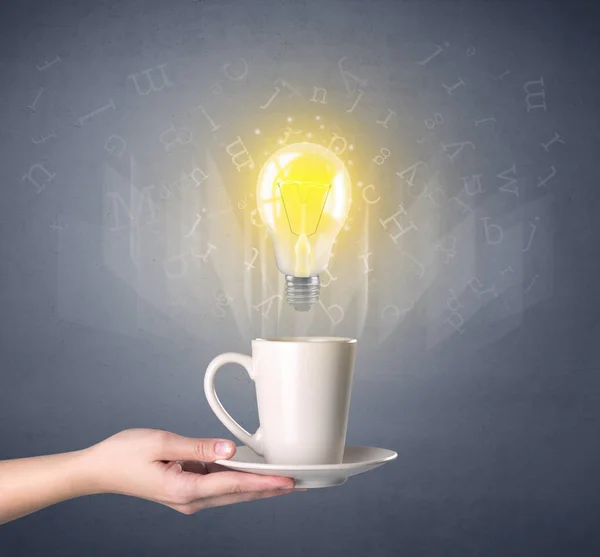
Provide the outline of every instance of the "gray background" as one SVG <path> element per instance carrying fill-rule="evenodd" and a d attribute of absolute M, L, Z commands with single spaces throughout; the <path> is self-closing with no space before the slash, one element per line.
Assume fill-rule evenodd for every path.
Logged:
<path fill-rule="evenodd" d="M 375 282 L 362 306 L 344 291 L 363 269 L 353 256 L 323 299 L 343 306 L 354 321 L 332 330 L 360 338 L 347 442 L 398 450 L 399 460 L 338 487 L 237 506 L 211 509 L 189 518 L 158 505 L 119 496 L 96 496 L 67 502 L 0 527 L 0 556 L 203 555 L 579 555 L 599 555 L 598 431 L 600 387 L 597 226 L 598 76 L 598 13 L 591 2 L 430 1 L 426 2 L 24 2 L 2 6 L 0 138 L 4 194 L 1 201 L 0 459 L 76 450 L 129 427 L 161 428 L 196 437 L 228 436 L 203 399 L 202 373 L 210 359 L 223 350 L 249 351 L 249 341 L 266 325 L 253 310 L 220 317 L 218 288 L 229 294 L 256 237 L 247 231 L 248 215 L 241 213 L 203 232 L 219 246 L 219 264 L 199 268 L 180 283 L 165 281 L 159 262 L 175 254 L 187 226 L 172 235 L 172 222 L 192 222 L 195 208 L 175 209 L 157 196 L 157 226 L 116 227 L 109 192 L 119 180 L 139 186 L 162 182 L 207 161 L 199 152 L 212 151 L 222 184 L 207 183 L 201 204 L 214 211 L 219 191 L 228 191 L 233 204 L 251 189 L 223 154 L 224 144 L 259 127 L 274 137 L 283 126 L 258 108 L 273 91 L 273 80 L 284 77 L 310 95 L 313 85 L 327 86 L 329 98 L 344 98 L 336 63 L 346 55 L 353 71 L 369 76 L 375 107 L 343 123 L 360 145 L 373 144 L 375 152 L 355 159 L 362 173 L 380 181 L 387 209 L 397 204 L 398 181 L 367 164 L 380 148 L 400 145 L 409 156 L 394 163 L 397 172 L 424 155 L 440 170 L 447 193 L 467 174 L 498 174 L 518 159 L 520 196 L 488 196 L 476 216 L 463 218 L 446 203 L 436 222 L 438 238 L 461 223 L 478 227 L 449 272 L 438 262 L 428 263 L 426 280 L 412 280 L 382 228 L 369 228 L 358 204 L 356 219 L 372 241 Z M 461 168 L 436 163 L 444 148 L 420 154 L 416 143 L 427 131 L 422 122 L 442 112 L 449 134 L 435 136 L 436 145 L 464 139 L 475 119 L 495 115 L 497 127 L 476 139 L 478 159 Z M 251 383 L 234 367 L 217 382 L 222 402 L 249 430 L 258 426 Z M 506 255 L 519 280 L 510 288 L 496 282 L 499 297 L 473 309 L 477 297 L 469 299 L 467 264 L 487 286 L 486 269 Z M 145 96 L 137 95 L 129 75 L 166 62 L 174 86 Z M 323 313 L 306 323 L 282 309 L 270 325 L 276 333 L 332 332 Z M 157 136 L 172 123 L 193 128 L 194 140 L 187 150 L 166 152 Z M 211 137 L 192 109 L 201 102 L 214 108 L 214 117 L 228 117 L 229 140 Z M 469 317 L 462 333 L 450 329 L 444 311 L 448 288 L 457 289 Z M 548 109 L 527 111 L 523 85 L 544 75 Z M 485 241 L 479 219 L 489 217 L 515 233 L 494 251 Z M 221 68 L 243 57 L 249 62 L 248 78 L 236 90 Z M 40 193 L 23 176 L 35 162 L 56 175 Z M 381 321 L 381 308 L 392 303 L 413 309 L 391 327 Z M 261 253 L 264 275 L 250 304 L 267 290 L 267 274 L 278 280 L 271 257 Z M 393 105 L 401 117 L 393 130 L 369 127 Z M 129 152 L 117 160 L 106 148 L 108 136 L 124 137 Z M 455 83 L 459 75 L 468 83 L 468 96 L 448 95 L 441 85 Z M 558 171 L 554 183 L 543 189 L 535 184 L 552 163 Z M 433 242 L 409 247 L 422 262 L 435 251 Z M 535 247 L 525 252 L 530 221 L 540 218 Z M 417 64 L 447 40 L 447 53 L 425 66 Z M 110 101 L 116 106 L 78 125 L 78 119 Z M 539 146 L 557 131 L 566 142 L 546 151 Z M 175 314 L 166 306 L 181 295 L 185 300 Z M 328 108 L 331 119 L 344 120 L 343 108 Z M 243 231 L 227 248 L 224 239 L 234 235 L 233 222 Z M 224 92 L 210 97 L 210 86 L 219 80 Z M 293 98 L 277 117 L 295 109 Z M 61 62 L 39 71 L 58 54 Z M 34 143 L 54 130 L 57 137 Z"/>

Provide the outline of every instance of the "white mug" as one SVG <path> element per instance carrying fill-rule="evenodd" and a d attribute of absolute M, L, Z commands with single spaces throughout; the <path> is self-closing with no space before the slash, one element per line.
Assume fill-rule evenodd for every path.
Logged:
<path fill-rule="evenodd" d="M 210 406 L 217 417 L 232 434 L 271 464 L 341 464 L 344 454 L 356 348 L 356 339 L 331 337 L 290 337 L 286 338 L 258 339 L 252 341 L 252 357 L 236 353 L 221 354 L 211 361 L 206 371 L 204 382 L 205 395 Z M 237 363 L 244 367 L 255 384 L 260 426 L 252 436 L 231 417 L 217 397 L 214 384 L 217 371 L 226 363 Z"/>

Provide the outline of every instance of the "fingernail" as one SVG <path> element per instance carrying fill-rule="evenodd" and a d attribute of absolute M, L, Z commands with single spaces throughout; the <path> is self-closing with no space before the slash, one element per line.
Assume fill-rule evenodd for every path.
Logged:
<path fill-rule="evenodd" d="M 281 486 L 277 489 L 284 490 L 290 490 L 294 489 L 294 486 L 284 485 L 285 486 Z"/>
<path fill-rule="evenodd" d="M 228 441 L 218 441 L 215 446 L 215 451 L 218 456 L 227 457 L 233 454 L 234 450 L 234 446 L 232 442 Z"/>

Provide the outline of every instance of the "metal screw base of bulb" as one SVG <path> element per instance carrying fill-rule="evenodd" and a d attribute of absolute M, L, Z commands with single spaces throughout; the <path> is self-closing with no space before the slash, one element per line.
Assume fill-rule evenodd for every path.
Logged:
<path fill-rule="evenodd" d="M 319 276 L 303 277 L 297 277 L 285 275 L 286 285 L 286 298 L 289 304 L 297 311 L 309 311 L 314 304 L 319 302 L 320 286 L 320 281 Z"/>

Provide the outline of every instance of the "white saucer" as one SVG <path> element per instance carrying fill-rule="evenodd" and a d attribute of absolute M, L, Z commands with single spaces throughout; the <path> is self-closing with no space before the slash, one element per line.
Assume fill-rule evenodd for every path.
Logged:
<path fill-rule="evenodd" d="M 372 447 L 346 446 L 342 463 L 337 465 L 287 465 L 267 464 L 263 457 L 259 456 L 246 446 L 238 446 L 235 455 L 230 459 L 215 461 L 219 464 L 233 470 L 248 472 L 261 475 L 267 475 L 291 477 L 295 479 L 295 488 L 321 488 L 345 484 L 348 477 L 369 471 L 397 458 L 397 453 L 391 450 Z"/>

